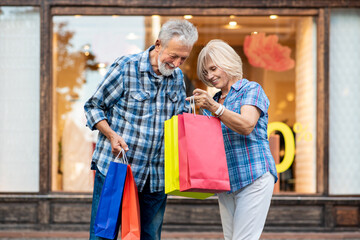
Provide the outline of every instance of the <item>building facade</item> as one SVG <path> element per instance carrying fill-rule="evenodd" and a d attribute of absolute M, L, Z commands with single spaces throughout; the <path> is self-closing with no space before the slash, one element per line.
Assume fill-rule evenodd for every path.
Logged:
<path fill-rule="evenodd" d="M 111 63 L 120 56 L 145 50 L 154 43 L 162 23 L 171 18 L 186 18 L 198 28 L 199 38 L 189 58 L 182 67 L 189 94 L 195 86 L 215 92 L 201 83 L 196 76 L 196 58 L 202 47 L 212 39 L 221 39 L 229 43 L 243 59 L 244 77 L 261 84 L 270 100 L 268 135 L 279 175 L 264 231 L 359 231 L 360 179 L 357 174 L 360 170 L 360 103 L 359 99 L 360 85 L 358 78 L 360 74 L 360 2 L 355 0 L 342 1 L 338 0 L 307 1 L 303 0 L 241 1 L 177 1 L 161 0 L 115 1 L 25 0 L 2 0 L 0 4 L 0 103 L 2 110 L 0 129 L 0 230 L 60 230 L 83 231 L 89 228 L 93 174 L 90 168 L 91 155 L 96 141 L 96 134 L 85 127 L 83 105 L 99 84 Z M 164 225 L 167 231 L 222 231 L 216 197 L 200 200 L 169 196 Z"/>

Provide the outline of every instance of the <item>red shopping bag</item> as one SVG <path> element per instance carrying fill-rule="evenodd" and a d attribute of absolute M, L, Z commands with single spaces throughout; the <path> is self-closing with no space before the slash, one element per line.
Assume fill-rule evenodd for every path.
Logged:
<path fill-rule="evenodd" d="M 220 121 L 218 118 L 200 115 L 186 113 L 178 116 L 179 159 L 179 171 L 180 191 L 190 191 L 215 193 L 229 191 L 230 187 L 229 177 L 223 138 Z"/>
<path fill-rule="evenodd" d="M 130 165 L 127 165 L 127 171 L 126 178 L 124 188 L 122 204 L 121 225 L 121 239 L 130 240 L 139 240 L 140 238 L 141 227 L 140 222 L 140 210 L 137 187 L 131 170 Z"/>

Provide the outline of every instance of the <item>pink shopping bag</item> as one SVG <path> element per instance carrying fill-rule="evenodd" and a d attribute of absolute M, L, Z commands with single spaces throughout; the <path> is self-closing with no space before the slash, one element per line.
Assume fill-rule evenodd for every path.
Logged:
<path fill-rule="evenodd" d="M 184 113 L 178 116 L 178 128 L 179 150 L 179 171 L 180 191 L 189 191 L 215 193 L 230 191 L 230 186 L 228 170 L 222 133 L 220 120 L 215 117 L 211 117 L 186 113 Z"/>

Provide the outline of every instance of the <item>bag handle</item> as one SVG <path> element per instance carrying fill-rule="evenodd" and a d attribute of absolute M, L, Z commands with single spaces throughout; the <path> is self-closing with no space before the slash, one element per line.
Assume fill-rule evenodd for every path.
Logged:
<path fill-rule="evenodd" d="M 194 96 L 191 96 L 190 99 L 191 110 L 193 110 L 194 117 L 196 117 L 196 113 L 195 102 Z M 210 115 L 205 112 L 207 111 L 203 111 L 203 112 L 210 120 Z M 190 113 L 190 110 L 189 111 Z"/>
<path fill-rule="evenodd" d="M 125 149 L 121 149 L 121 150 L 117 155 L 114 161 L 115 162 L 119 163 L 128 164 L 128 160 L 126 156 L 126 154 L 124 150 Z M 119 159 L 120 154 L 122 154 L 122 157 Z"/>
<path fill-rule="evenodd" d="M 190 104 L 191 108 L 189 111 L 190 114 L 191 112 L 191 111 L 192 109 L 192 111 L 194 115 L 194 118 L 196 116 L 196 112 L 195 103 L 194 96 L 191 96 L 190 99 Z"/>

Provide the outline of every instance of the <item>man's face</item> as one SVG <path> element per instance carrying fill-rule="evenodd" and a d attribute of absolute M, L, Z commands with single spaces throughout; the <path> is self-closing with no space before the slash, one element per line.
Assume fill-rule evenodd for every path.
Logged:
<path fill-rule="evenodd" d="M 165 47 L 160 43 L 159 49 L 158 62 L 158 66 L 159 70 L 162 75 L 167 76 L 171 75 L 175 69 L 176 68 L 183 64 L 190 54 L 192 47 L 187 46 L 183 45 L 183 43 L 182 42 L 175 39 L 171 39 Z"/>

